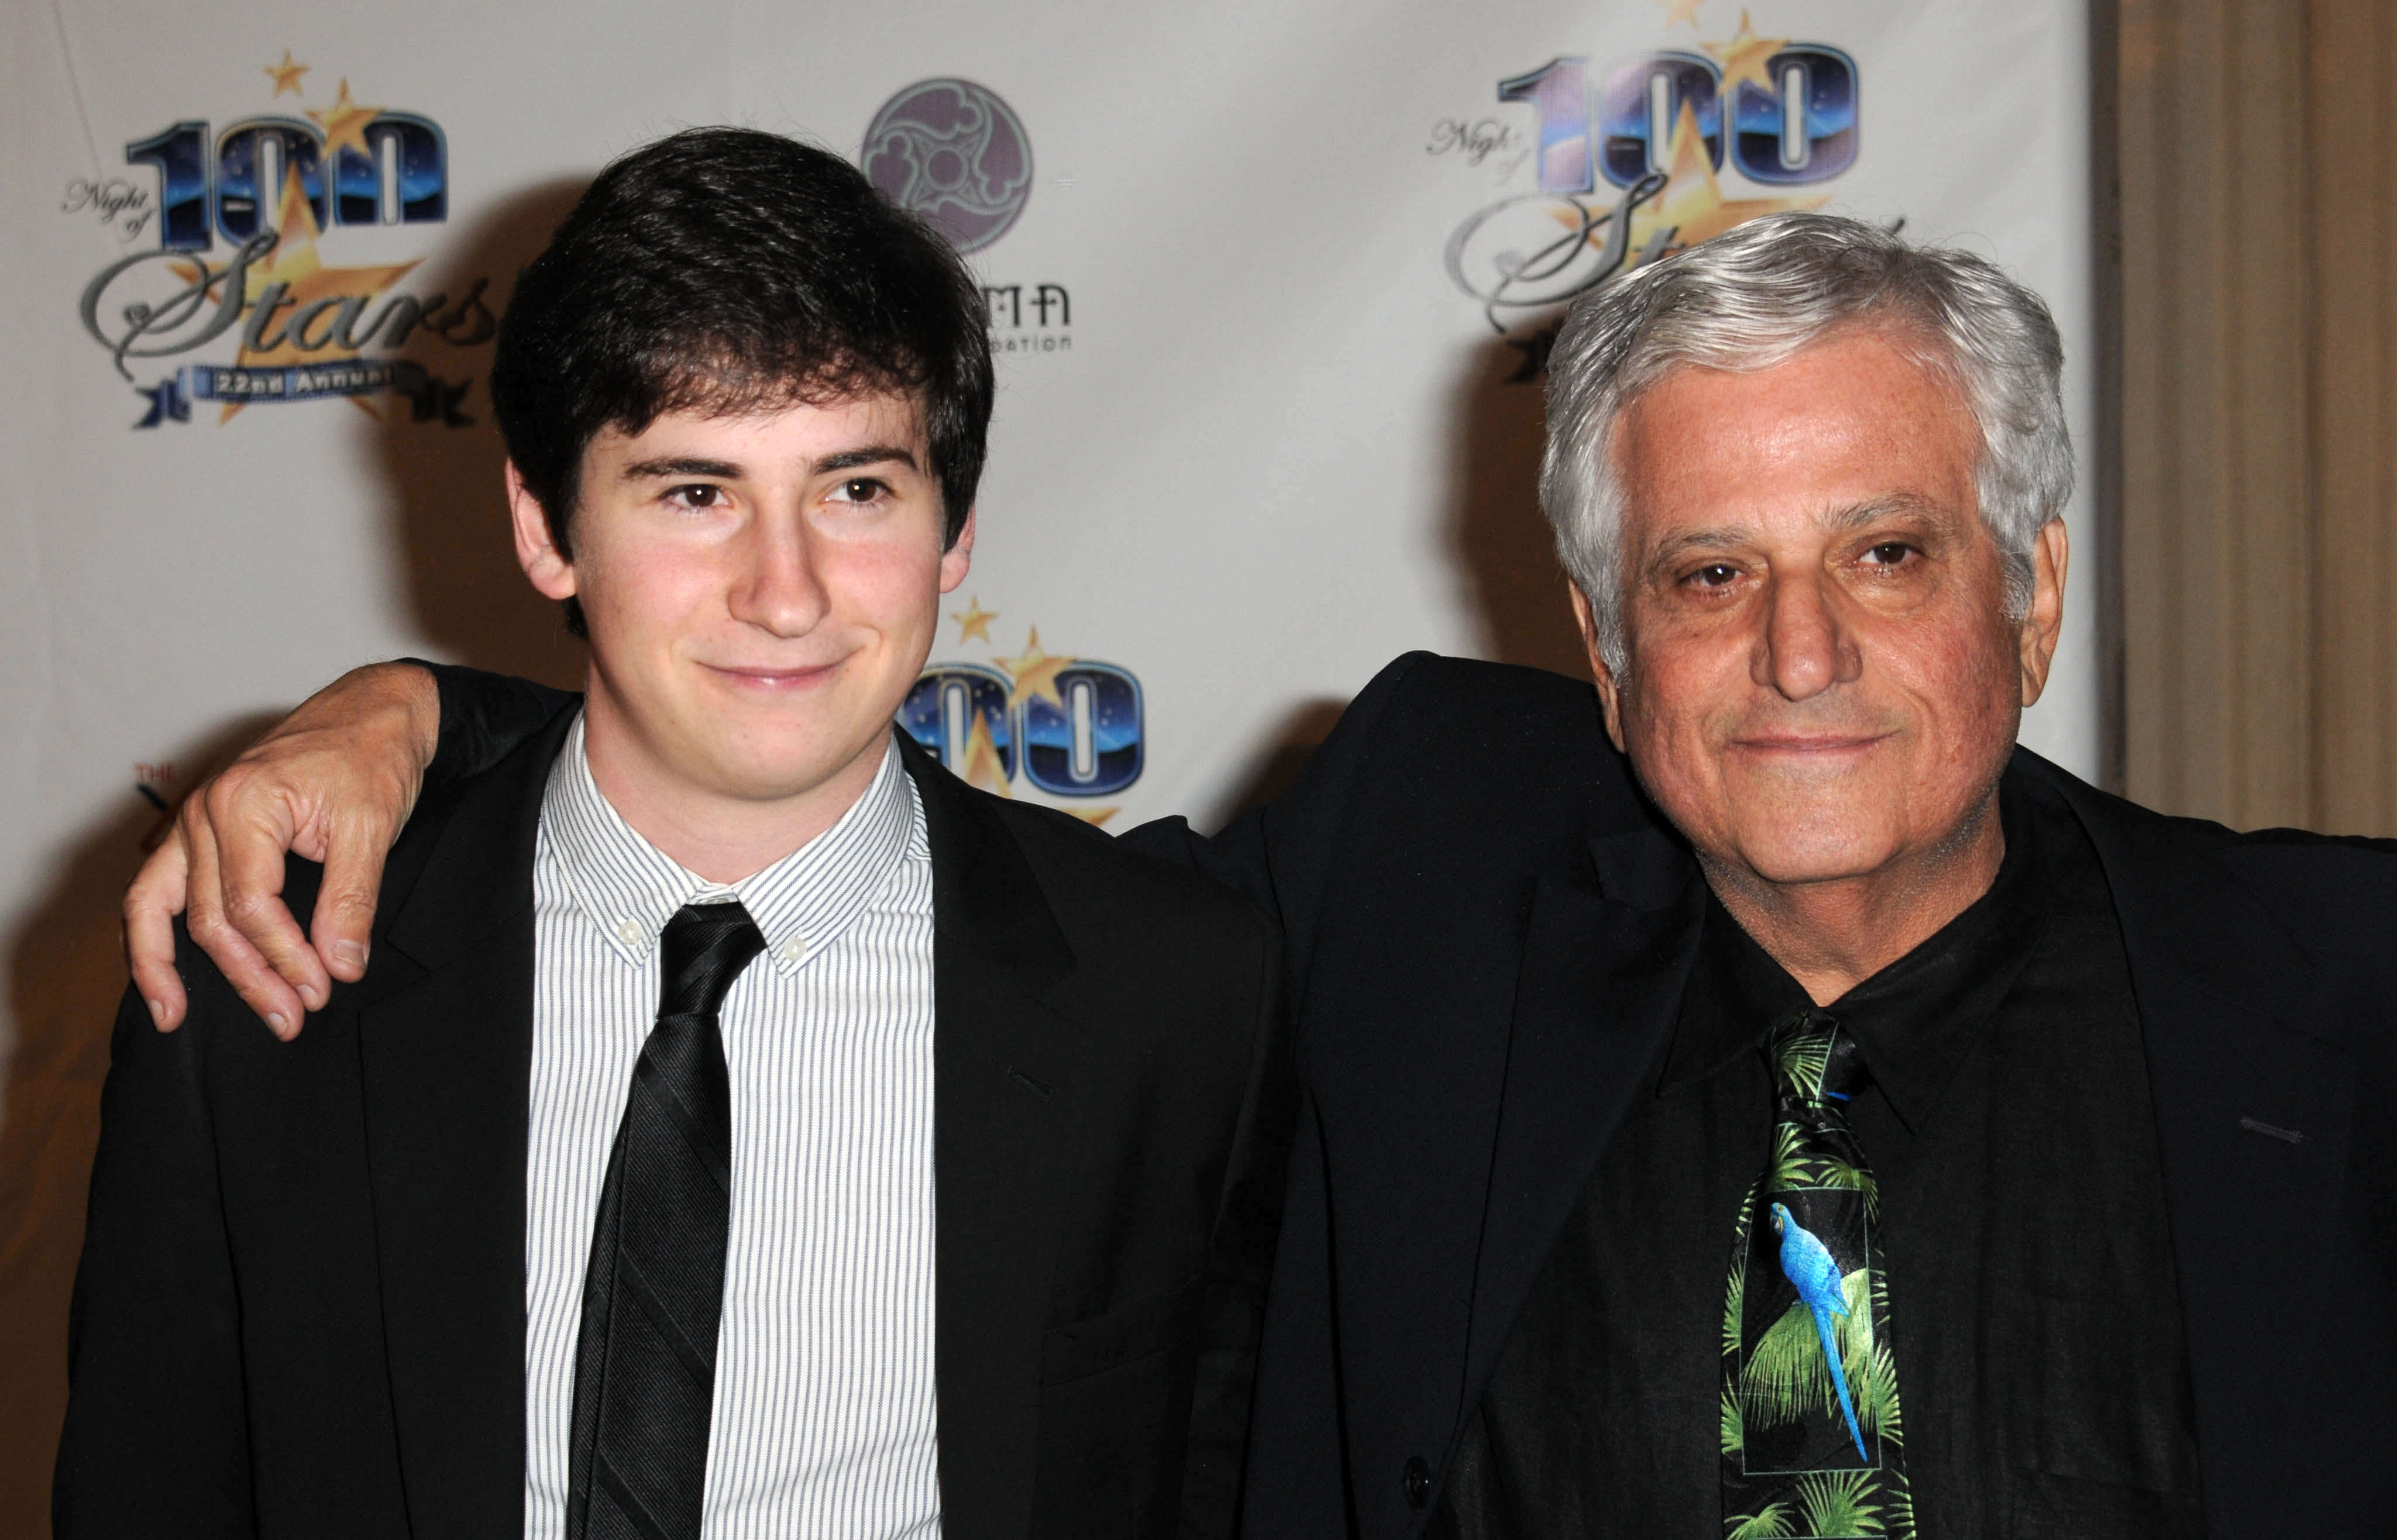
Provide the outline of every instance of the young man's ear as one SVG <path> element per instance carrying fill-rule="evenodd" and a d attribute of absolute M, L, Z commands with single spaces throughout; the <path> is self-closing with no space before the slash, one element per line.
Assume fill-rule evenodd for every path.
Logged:
<path fill-rule="evenodd" d="M 940 568 L 940 592 L 952 592 L 968 576 L 976 532 L 976 508 L 970 507 L 968 515 L 956 538 L 943 556 Z"/>
<path fill-rule="evenodd" d="M 519 563 L 534 588 L 546 598 L 561 601 L 573 597 L 577 591 L 573 564 L 556 549 L 543 508 L 529 490 L 512 458 L 504 466 L 504 480 L 511 512 L 514 544 Z"/>

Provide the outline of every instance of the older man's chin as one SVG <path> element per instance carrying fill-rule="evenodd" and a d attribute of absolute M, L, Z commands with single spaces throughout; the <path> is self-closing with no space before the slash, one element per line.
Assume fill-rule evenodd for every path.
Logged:
<path fill-rule="evenodd" d="M 1732 869 L 1753 880 L 1778 887 L 1865 878 L 1904 859 L 1919 844 L 1936 842 L 1916 827 L 1925 810 L 1910 803 L 1904 776 L 1881 773 L 1897 767 L 1873 764 L 1869 755 L 1803 755 L 1797 763 L 1775 763 L 1763 773 L 1726 776 L 1710 790 L 1706 808 L 1689 807 L 1686 819 L 1664 798 L 1659 803 L 1711 866 Z"/>

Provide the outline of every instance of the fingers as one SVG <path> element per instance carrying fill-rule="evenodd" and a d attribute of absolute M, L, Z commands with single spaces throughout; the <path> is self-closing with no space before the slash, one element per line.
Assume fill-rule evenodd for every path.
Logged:
<path fill-rule="evenodd" d="M 122 911 L 124 946 L 131 976 L 159 1031 L 170 1031 L 180 1025 L 188 1009 L 185 992 L 176 966 L 172 918 L 184 907 L 188 864 L 181 840 L 170 837 L 152 853 L 125 896 Z"/>
<path fill-rule="evenodd" d="M 208 952 L 227 981 L 278 1038 L 288 1041 L 296 1036 L 304 1007 L 299 996 L 253 942 L 248 931 L 231 918 L 233 902 L 226 890 L 209 804 L 217 801 L 221 781 L 187 799 L 178 821 L 179 837 L 185 843 L 190 864 L 187 925 L 195 943 Z M 280 912 L 282 865 L 278 845 L 263 896 L 265 903 Z M 261 895 L 253 856 L 251 886 L 241 897 L 246 920 L 259 925 Z"/>
<path fill-rule="evenodd" d="M 294 822 L 287 798 L 275 792 L 250 790 L 247 766 L 235 766 L 208 790 L 210 823 L 217 836 L 216 854 L 225 918 L 306 1011 L 317 1009 L 329 998 L 330 977 L 282 897 L 287 852 L 295 843 Z M 255 1009 L 265 1002 L 242 990 Z M 269 1026 L 284 1036 L 284 1028 L 270 1019 Z M 293 1016 L 289 1028 L 296 1034 L 298 1018 Z"/>
<path fill-rule="evenodd" d="M 305 1014 L 326 1004 L 336 978 L 351 983 L 362 978 L 383 856 L 408 816 L 437 739 L 437 696 L 428 676 L 413 666 L 380 665 L 353 670 L 304 703 L 183 803 L 176 820 L 182 867 L 158 872 L 138 909 L 127 896 L 127 953 L 147 962 L 162 949 L 152 912 L 188 897 L 190 934 L 241 997 L 280 1038 L 296 1037 Z M 314 917 L 315 943 L 293 918 L 283 897 L 287 850 L 325 866 Z"/>
<path fill-rule="evenodd" d="M 366 816 L 336 821 L 327 836 L 322 881 L 311 927 L 315 954 L 330 976 L 347 982 L 358 982 L 364 976 L 383 859 L 395 832 L 387 819 Z"/>

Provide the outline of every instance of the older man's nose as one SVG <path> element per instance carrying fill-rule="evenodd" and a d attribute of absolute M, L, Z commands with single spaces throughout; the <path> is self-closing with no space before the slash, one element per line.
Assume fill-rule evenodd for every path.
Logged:
<path fill-rule="evenodd" d="M 800 522 L 763 519 L 752 527 L 743 544 L 729 598 L 733 617 L 783 638 L 806 635 L 821 622 L 829 608 L 829 597 L 814 562 L 806 531 Z"/>
<path fill-rule="evenodd" d="M 1850 682 L 1861 672 L 1861 657 L 1822 586 L 1815 581 L 1775 578 L 1766 603 L 1765 623 L 1751 664 L 1754 681 L 1793 701 L 1810 698 L 1837 684 Z"/>

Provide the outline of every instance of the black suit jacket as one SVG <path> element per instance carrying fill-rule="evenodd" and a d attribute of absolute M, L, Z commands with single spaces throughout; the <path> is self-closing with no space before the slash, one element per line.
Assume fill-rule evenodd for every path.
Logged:
<path fill-rule="evenodd" d="M 1246 1513 L 1252 1537 L 1415 1534 L 1524 1298 L 1633 1092 L 1667 1042 L 1697 938 L 1703 885 L 1685 848 L 1642 801 L 1603 732 L 1594 691 L 1555 674 L 1414 654 L 1393 664 L 1357 699 L 1292 793 L 1208 843 L 1173 825 L 1132 835 L 1241 885 L 1278 921 L 1285 938 L 1304 1099 L 1260 1375 Z M 2155 815 L 2099 792 L 2024 750 L 2015 768 L 2069 805 L 2095 843 L 2120 912 L 2149 1062 L 2196 1402 L 2208 1530 L 2216 1535 L 2359 1535 L 2390 1533 L 2383 1461 L 2397 1427 L 2397 846 L 2278 831 L 2256 836 Z"/>
<path fill-rule="evenodd" d="M 180 960 L 194 1008 L 182 1030 L 159 1036 L 130 995 L 117 1023 L 72 1331 L 71 1395 L 55 1489 L 60 1535 L 516 1536 L 524 1475 L 525 1185 L 533 975 L 532 864 L 541 792 L 569 718 L 559 715 L 490 771 L 429 792 L 391 856 L 367 979 L 337 990 L 294 1044 L 276 1043 L 184 936 Z M 1075 820 L 971 790 L 906 746 L 925 807 L 935 881 L 938 1462 L 946 1533 L 955 1536 L 1155 1535 L 1228 1531 L 1292 1102 L 1270 932 L 1242 899 L 1169 864 L 1129 853 Z M 295 861 L 289 892 L 299 913 L 312 902 L 315 870 Z"/>

